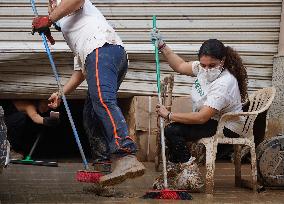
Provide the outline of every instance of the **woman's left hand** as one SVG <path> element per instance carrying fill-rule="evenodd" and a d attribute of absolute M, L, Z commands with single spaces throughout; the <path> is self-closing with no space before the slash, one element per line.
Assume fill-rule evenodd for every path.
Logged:
<path fill-rule="evenodd" d="M 164 118 L 168 118 L 167 117 L 169 113 L 169 112 L 164 105 L 157 104 L 156 109 L 157 114 L 162 117 Z"/>

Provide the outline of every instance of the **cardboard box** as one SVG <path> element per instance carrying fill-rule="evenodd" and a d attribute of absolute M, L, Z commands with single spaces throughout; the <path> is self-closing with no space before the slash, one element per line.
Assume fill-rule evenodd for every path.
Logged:
<path fill-rule="evenodd" d="M 130 135 L 134 140 L 137 144 L 139 151 L 137 155 L 141 161 L 154 161 L 156 149 L 157 123 L 156 104 L 157 106 L 158 101 L 157 97 L 149 96 L 135 96 L 131 99 L 123 99 L 120 104 L 124 104 L 121 106 L 125 115 L 128 126 L 129 124 L 129 129 Z M 172 112 L 191 112 L 192 108 L 191 97 L 175 97 L 173 99 Z"/>

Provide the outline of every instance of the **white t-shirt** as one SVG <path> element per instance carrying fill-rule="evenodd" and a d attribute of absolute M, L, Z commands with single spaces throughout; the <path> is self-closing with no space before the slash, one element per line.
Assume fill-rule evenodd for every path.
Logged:
<path fill-rule="evenodd" d="M 192 64 L 193 75 L 197 76 L 192 88 L 193 113 L 200 111 L 203 106 L 208 106 L 219 111 L 211 119 L 219 121 L 221 117 L 224 113 L 233 112 L 242 112 L 241 96 L 236 78 L 226 69 L 224 69 L 217 79 L 212 82 L 208 82 L 200 73 L 200 62 L 195 60 Z M 226 124 L 226 127 L 235 132 L 238 133 L 240 132 L 237 127 L 238 127 L 237 123 L 242 123 L 242 119 L 238 122 L 231 122 Z"/>
<path fill-rule="evenodd" d="M 120 38 L 116 33 L 112 27 L 107 21 L 100 11 L 89 1 L 91 0 L 86 0 L 82 7 L 78 10 L 67 16 L 59 20 L 58 23 L 61 28 L 64 37 L 68 45 L 74 54 L 74 70 L 84 70 L 84 66 L 87 56 L 97 48 L 102 47 L 106 43 L 119 45 L 124 46 Z M 57 2 L 59 5 L 60 1 Z"/>

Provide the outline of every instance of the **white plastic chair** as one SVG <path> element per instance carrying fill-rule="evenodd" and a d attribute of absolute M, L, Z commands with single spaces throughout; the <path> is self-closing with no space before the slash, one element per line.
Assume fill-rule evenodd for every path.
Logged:
<path fill-rule="evenodd" d="M 253 128 L 254 122 L 258 114 L 263 112 L 267 110 L 270 106 L 275 96 L 276 91 L 274 87 L 269 87 L 254 92 L 249 98 L 249 108 L 247 112 L 235 113 L 227 113 L 222 116 L 218 124 L 218 127 L 215 135 L 209 138 L 202 138 L 197 142 L 204 144 L 206 148 L 206 194 L 213 194 L 214 186 L 214 178 L 215 164 L 217 149 L 218 144 L 234 144 L 234 151 L 235 159 L 234 157 L 235 169 L 235 186 L 241 186 L 241 145 L 246 145 L 250 147 L 251 159 L 251 165 L 252 187 L 255 192 L 257 189 L 257 175 L 256 158 L 254 138 L 253 132 Z M 226 125 L 228 121 L 239 121 L 242 116 L 245 120 L 244 124 L 239 127 L 240 132 L 237 133 L 241 136 L 237 138 L 229 138 L 224 136 L 223 130 Z"/>

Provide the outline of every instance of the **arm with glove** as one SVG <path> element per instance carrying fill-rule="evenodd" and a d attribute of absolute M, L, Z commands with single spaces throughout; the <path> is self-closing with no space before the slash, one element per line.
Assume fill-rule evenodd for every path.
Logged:
<path fill-rule="evenodd" d="M 49 127 L 57 126 L 58 125 L 60 121 L 59 118 L 59 114 L 54 112 L 51 112 L 49 117 L 43 117 L 38 113 L 37 108 L 37 107 L 33 101 L 25 100 L 14 100 L 13 103 L 19 112 L 20 111 L 26 113 L 33 122 L 37 124 L 43 125 Z"/>
<path fill-rule="evenodd" d="M 55 42 L 52 36 L 50 31 L 50 27 L 57 21 L 71 13 L 77 10 L 83 5 L 84 1 L 85 0 L 63 0 L 61 1 L 57 0 L 57 1 L 61 2 L 57 5 L 55 2 L 56 0 L 49 0 L 49 4 L 48 8 L 49 12 L 49 15 L 45 16 L 39 16 L 34 18 L 32 22 L 32 34 L 36 33 L 34 32 L 44 33 L 49 41 L 52 45 L 56 43 Z"/>

